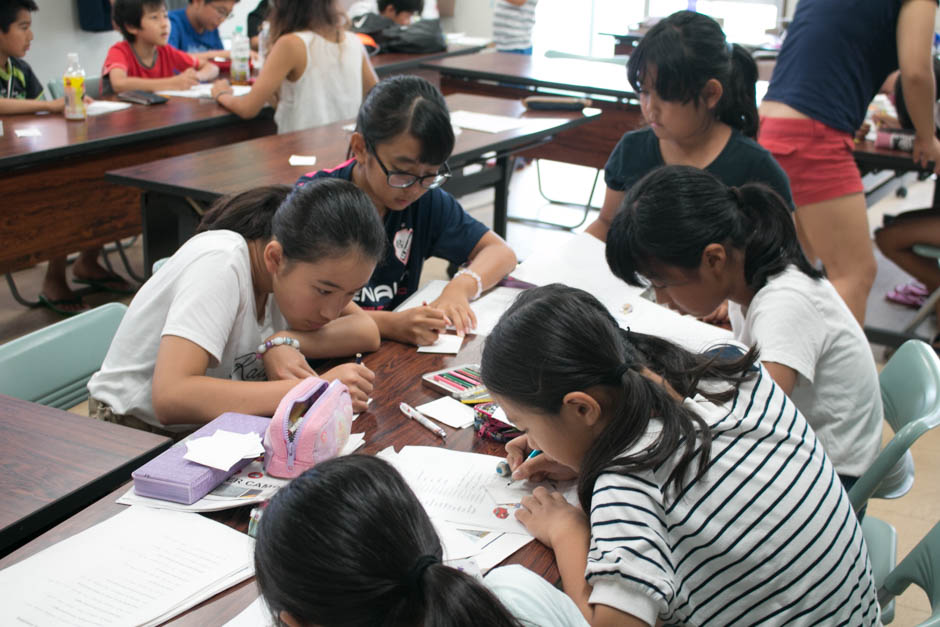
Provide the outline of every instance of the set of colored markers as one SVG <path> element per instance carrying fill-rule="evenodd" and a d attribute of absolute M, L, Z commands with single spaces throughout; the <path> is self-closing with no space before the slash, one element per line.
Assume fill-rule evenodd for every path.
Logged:
<path fill-rule="evenodd" d="M 437 391 L 451 396 L 466 403 L 478 403 L 491 401 L 489 394 L 482 382 L 479 365 L 475 364 L 458 366 L 423 374 L 422 379 L 423 383 Z"/>

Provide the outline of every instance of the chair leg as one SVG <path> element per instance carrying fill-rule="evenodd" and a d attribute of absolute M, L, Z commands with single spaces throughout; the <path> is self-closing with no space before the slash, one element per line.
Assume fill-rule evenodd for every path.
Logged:
<path fill-rule="evenodd" d="M 515 222 L 552 227 L 567 230 L 573 230 L 583 225 L 586 221 L 591 209 L 599 209 L 591 205 L 591 201 L 593 197 L 599 178 L 600 170 L 595 170 L 595 175 L 587 201 L 583 206 L 584 210 L 581 220 L 577 223 L 572 225 L 567 225 L 551 221 L 513 216 L 509 216 L 509 220 Z M 570 206 L 577 206 L 570 203 L 549 198 L 544 192 L 542 188 L 540 169 L 540 159 L 535 159 L 536 165 L 538 189 L 541 196 L 551 204 Z"/>
<path fill-rule="evenodd" d="M 940 298 L 940 287 L 932 292 L 928 298 L 916 313 L 914 317 L 904 329 L 904 332 L 909 333 L 913 332 L 934 310 L 937 303 Z"/>

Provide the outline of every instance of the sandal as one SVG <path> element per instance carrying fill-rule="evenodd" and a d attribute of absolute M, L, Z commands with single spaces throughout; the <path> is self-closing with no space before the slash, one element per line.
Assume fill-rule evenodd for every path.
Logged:
<path fill-rule="evenodd" d="M 61 299 L 50 299 L 44 294 L 40 293 L 38 297 L 39 304 L 49 309 L 54 312 L 64 316 L 72 316 L 81 313 L 90 309 L 90 306 L 86 304 L 80 296 Z M 80 309 L 64 309 L 63 306 L 84 306 Z"/>
<path fill-rule="evenodd" d="M 97 291 L 101 291 L 124 295 L 135 294 L 136 288 L 128 283 L 124 278 L 114 273 L 110 273 L 106 276 L 97 278 L 87 278 L 73 277 L 73 282 L 79 284 L 90 286 Z"/>
<path fill-rule="evenodd" d="M 927 287 L 916 281 L 906 284 L 897 286 L 885 295 L 886 300 L 914 308 L 918 308 L 922 306 L 928 297 Z"/>

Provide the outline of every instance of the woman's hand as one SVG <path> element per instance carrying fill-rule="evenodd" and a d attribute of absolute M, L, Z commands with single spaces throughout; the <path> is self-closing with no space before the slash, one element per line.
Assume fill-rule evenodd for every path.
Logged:
<path fill-rule="evenodd" d="M 523 498 L 521 502 L 522 506 L 515 514 L 517 518 L 535 538 L 550 548 L 555 548 L 560 538 L 579 537 L 590 533 L 590 525 L 587 517 L 581 509 L 568 503 L 560 492 L 548 490 L 540 486 L 529 496 Z"/>
<path fill-rule="evenodd" d="M 441 310 L 455 328 L 458 336 L 462 337 L 475 329 L 477 325 L 477 319 L 470 306 L 469 300 L 463 292 L 461 286 L 450 282 L 444 289 L 439 297 L 431 303 L 431 306 Z"/>
<path fill-rule="evenodd" d="M 443 311 L 438 307 L 424 305 L 391 314 L 396 317 L 392 339 L 420 346 L 433 344 L 445 330 L 450 321 Z"/>
<path fill-rule="evenodd" d="M 303 353 L 289 345 L 273 346 L 264 352 L 262 358 L 268 380 L 303 379 L 310 376 L 316 376 L 316 372 L 309 365 Z"/>
<path fill-rule="evenodd" d="M 726 300 L 711 313 L 701 318 L 701 321 L 730 330 L 731 328 L 730 320 L 728 310 L 728 301 Z"/>
<path fill-rule="evenodd" d="M 217 100 L 220 94 L 227 93 L 234 93 L 231 85 L 227 79 L 219 79 L 214 81 L 211 90 L 211 96 L 213 100 Z"/>
<path fill-rule="evenodd" d="M 534 482 L 539 482 L 547 479 L 560 480 L 569 480 L 577 477 L 577 473 L 569 467 L 557 462 L 544 453 L 530 459 L 526 458 L 533 449 L 529 446 L 528 435 L 524 434 L 513 439 L 506 444 L 507 456 L 506 460 L 510 467 L 513 480 L 530 480 Z"/>
<path fill-rule="evenodd" d="M 326 381 L 339 380 L 347 386 L 352 402 L 354 413 L 358 413 L 366 410 L 368 402 L 373 390 L 374 373 L 362 364 L 348 363 L 333 368 L 320 376 Z"/>
<path fill-rule="evenodd" d="M 933 163 L 933 172 L 940 174 L 940 141 L 934 136 L 924 137 L 917 135 L 915 137 L 913 149 L 913 158 L 914 162 L 926 170 L 929 163 Z"/>

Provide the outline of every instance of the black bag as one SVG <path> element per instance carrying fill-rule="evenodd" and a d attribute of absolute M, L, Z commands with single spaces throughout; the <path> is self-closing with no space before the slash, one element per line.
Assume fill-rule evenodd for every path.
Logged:
<path fill-rule="evenodd" d="M 368 13 L 353 20 L 353 31 L 370 35 L 378 43 L 380 53 L 428 53 L 446 50 L 446 42 L 438 19 L 423 19 L 406 26 L 397 25 L 390 19 L 374 13 Z"/>
<path fill-rule="evenodd" d="M 79 23 L 82 30 L 94 32 L 108 31 L 112 30 L 111 11 L 111 4 L 110 0 L 78 0 Z"/>

